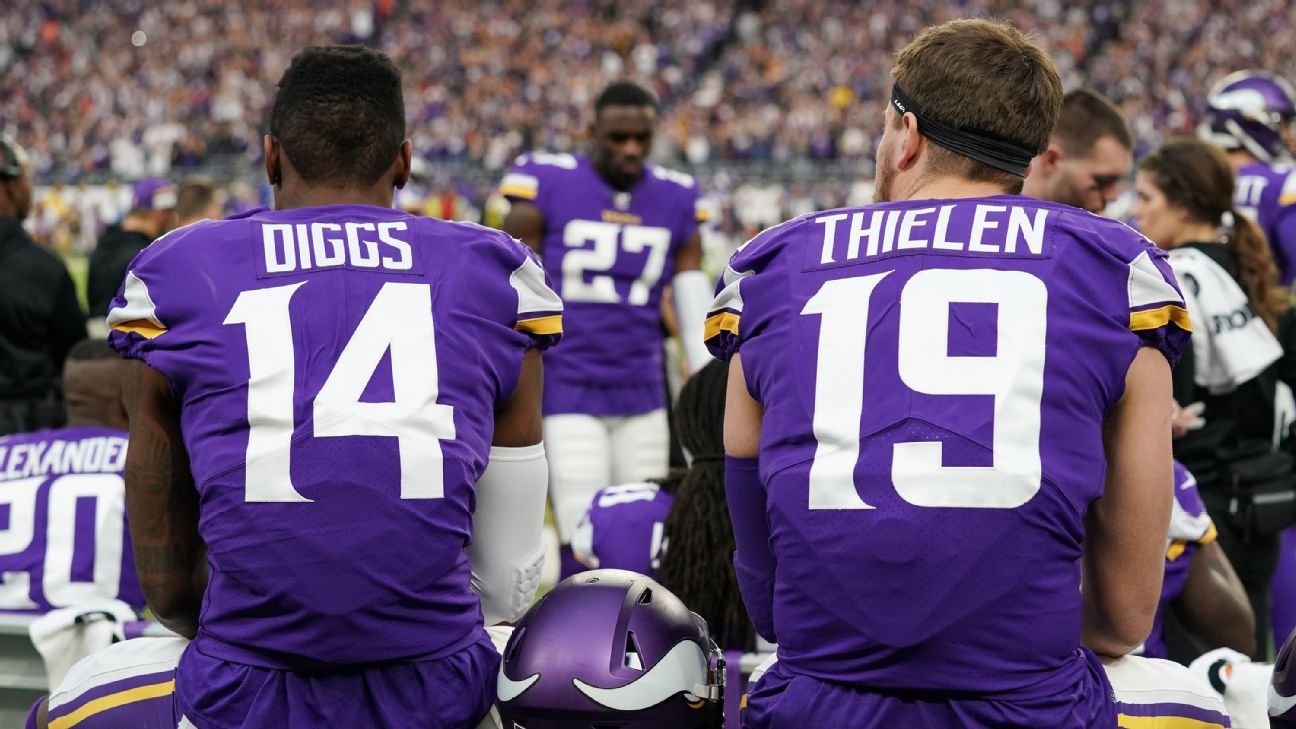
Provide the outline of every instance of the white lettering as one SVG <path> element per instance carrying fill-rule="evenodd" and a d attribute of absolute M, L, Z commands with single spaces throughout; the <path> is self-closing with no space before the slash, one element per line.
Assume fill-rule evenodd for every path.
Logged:
<path fill-rule="evenodd" d="M 52 443 L 44 458 L 41 469 L 41 473 L 46 474 L 59 473 L 58 468 L 60 464 L 65 442 L 58 439 Z"/>
<path fill-rule="evenodd" d="M 992 253 L 1000 252 L 999 248 L 993 245 L 982 243 L 985 231 L 998 228 L 1000 223 L 986 219 L 989 212 L 1002 212 L 1006 210 L 1006 206 L 984 205 L 977 205 L 974 214 L 970 238 L 968 244 L 968 250 L 973 252 Z"/>
<path fill-rule="evenodd" d="M 26 462 L 24 470 L 24 476 L 34 476 L 42 474 L 40 470 L 43 455 L 48 446 L 48 442 L 38 442 L 28 445 Z"/>
<path fill-rule="evenodd" d="M 267 273 L 275 273 L 291 271 L 295 269 L 297 263 L 292 231 L 292 226 L 287 224 L 264 224 L 262 228 L 264 253 Z"/>
<path fill-rule="evenodd" d="M 60 473 L 80 472 L 81 450 L 82 442 L 76 441 L 67 443 L 61 464 Z"/>
<path fill-rule="evenodd" d="M 871 256 L 877 255 L 879 234 L 883 216 L 877 212 L 869 212 L 869 225 L 867 232 L 863 230 L 862 224 L 865 213 L 861 212 L 854 213 L 851 217 L 850 233 L 848 241 L 848 249 L 847 258 L 851 259 L 858 258 L 861 239 L 866 238 L 868 242 L 866 255 Z"/>
<path fill-rule="evenodd" d="M 884 239 L 882 249 L 883 252 L 890 252 L 894 249 L 894 244 L 896 228 L 900 215 L 899 211 L 891 210 L 886 212 Z"/>
<path fill-rule="evenodd" d="M 376 242 L 368 239 L 359 239 L 359 230 L 376 231 L 373 223 L 365 223 L 347 222 L 345 225 L 349 258 L 352 265 L 363 268 L 376 268 L 379 264 L 379 256 Z"/>
<path fill-rule="evenodd" d="M 836 227 L 838 221 L 845 219 L 848 215 L 842 214 L 833 215 L 816 218 L 814 222 L 819 224 L 824 225 L 824 235 L 821 254 L 821 264 L 827 264 L 836 262 L 832 257 L 834 251 Z"/>
<path fill-rule="evenodd" d="M 6 471 L 6 479 L 16 479 L 20 476 L 19 465 L 26 454 L 26 446 L 22 444 L 18 444 L 12 447 L 9 456 L 9 462 Z"/>
<path fill-rule="evenodd" d="M 948 234 L 948 226 L 954 205 L 945 205 L 940 208 L 932 243 L 932 247 L 936 249 L 956 251 L 961 251 L 964 247 L 964 241 L 950 240 Z"/>
<path fill-rule="evenodd" d="M 105 439 L 101 437 L 89 439 L 84 445 L 81 472 L 92 472 L 100 470 L 103 460 L 105 449 Z"/>
<path fill-rule="evenodd" d="M 1011 207 L 1007 237 L 1004 247 L 1005 253 L 1015 253 L 1019 238 L 1024 240 L 1029 250 L 1034 254 L 1038 255 L 1042 254 L 1043 248 L 1044 228 L 1048 210 L 1040 208 L 1036 210 L 1033 223 L 1029 218 L 1026 210 L 1018 207 Z"/>
<path fill-rule="evenodd" d="M 918 220 L 919 216 L 928 215 L 935 212 L 936 208 L 923 208 L 921 209 L 911 209 L 904 212 L 900 226 L 899 237 L 897 244 L 897 249 L 921 249 L 927 247 L 928 243 L 926 239 L 912 239 L 913 229 L 925 226 L 928 222 L 924 220 Z"/>
<path fill-rule="evenodd" d="M 307 224 L 296 224 L 295 227 L 299 253 L 300 267 L 304 269 L 312 268 L 311 243 Z"/>
<path fill-rule="evenodd" d="M 408 243 L 391 235 L 391 231 L 398 230 L 402 231 L 407 230 L 407 224 L 401 220 L 396 222 L 383 222 L 378 224 L 378 235 L 381 242 L 397 250 L 399 254 L 399 258 L 383 257 L 381 262 L 385 268 L 396 270 L 408 270 L 412 268 L 412 249 Z"/>
<path fill-rule="evenodd" d="M 325 230 L 341 232 L 342 226 L 336 223 L 322 222 L 311 222 L 311 230 L 316 267 L 333 267 L 342 265 L 346 262 L 345 243 L 342 238 L 331 237 L 325 238 Z"/>

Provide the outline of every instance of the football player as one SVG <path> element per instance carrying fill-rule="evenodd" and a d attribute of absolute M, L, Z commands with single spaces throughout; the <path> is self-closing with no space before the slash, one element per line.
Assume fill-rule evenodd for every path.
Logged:
<path fill-rule="evenodd" d="M 357 46 L 310 47 L 297 54 L 280 81 L 263 146 L 276 209 L 191 225 L 157 240 L 134 260 L 108 314 L 112 345 L 128 362 L 126 400 L 131 424 L 125 489 L 137 569 L 150 606 L 162 624 L 191 641 L 170 681 L 156 681 L 148 691 L 111 681 L 50 707 L 51 726 L 112 708 L 116 726 L 127 725 L 129 706 L 139 705 L 141 724 L 169 708 L 174 721 L 197 727 L 472 726 L 489 710 L 499 658 L 482 624 L 516 620 L 530 603 L 540 568 L 546 468 L 540 428 L 540 351 L 561 336 L 561 304 L 529 250 L 506 235 L 478 226 L 416 217 L 391 209 L 393 194 L 411 174 L 399 70 L 385 54 Z"/>
<path fill-rule="evenodd" d="M 1173 610 L 1192 632 L 1212 648 L 1222 646 L 1247 654 L 1255 653 L 1254 616 L 1244 587 L 1216 538 L 1217 531 L 1198 492 L 1196 478 L 1177 460 L 1174 464 L 1175 489 L 1168 536 L 1161 596 L 1153 626 L 1141 654 L 1153 658 L 1169 658 L 1163 630 L 1166 610 Z"/>
<path fill-rule="evenodd" d="M 564 577 L 582 569 L 571 556 L 572 533 L 595 492 L 610 484 L 627 484 L 665 476 L 668 464 L 667 392 L 662 359 L 661 297 L 665 284 L 670 281 L 688 367 L 696 372 L 708 359 L 700 327 L 710 300 L 711 280 L 699 269 L 701 257 L 699 190 L 693 177 L 648 163 L 657 115 L 657 100 L 641 86 L 622 81 L 605 88 L 596 101 L 589 154 L 525 154 L 499 185 L 512 204 L 503 229 L 531 246 L 555 273 L 557 288 L 567 306 L 564 346 L 545 356 L 544 425 L 551 466 L 551 501 L 562 548 Z"/>
<path fill-rule="evenodd" d="M 1207 114 L 1199 135 L 1225 150 L 1237 174 L 1235 201 L 1237 209 L 1257 221 L 1268 239 L 1281 273 L 1281 284 L 1290 287 L 1296 274 L 1296 173 L 1291 164 L 1292 141 L 1296 134 L 1296 90 L 1283 78 L 1265 71 L 1248 70 L 1231 73 L 1215 85 L 1209 93 Z"/>
<path fill-rule="evenodd" d="M 733 551 L 733 535 L 724 499 L 723 425 L 728 363 L 714 360 L 683 384 L 675 408 L 675 420 L 681 442 L 692 456 L 689 469 L 662 481 L 608 487 L 599 491 L 576 532 L 572 545 L 577 558 L 587 567 L 631 570 L 659 580 L 706 620 L 716 641 L 726 650 L 749 651 L 756 649 L 755 635 L 741 601 L 730 557 Z"/>
<path fill-rule="evenodd" d="M 1094 90 L 1081 87 L 1064 95 L 1060 117 L 1045 150 L 1032 160 L 1029 175 L 1023 183 L 1022 195 L 1081 208 L 1099 214 L 1119 195 L 1119 182 L 1129 175 L 1133 167 L 1133 137 L 1122 115 L 1112 103 Z"/>
<path fill-rule="evenodd" d="M 1124 225 L 1069 207 L 1017 196 L 1032 159 L 1045 151 L 1064 96 L 1057 71 L 1044 51 L 1008 24 L 982 19 L 954 21 L 925 30 L 898 55 L 877 158 L 876 205 L 806 215 L 760 234 L 732 257 L 707 325 L 712 352 L 732 359 L 725 428 L 726 484 L 737 549 L 734 559 L 748 611 L 761 635 L 778 643 L 778 661 L 750 691 L 745 727 L 1083 727 L 1128 725 L 1150 716 L 1188 717 L 1204 728 L 1228 725 L 1219 697 L 1175 663 L 1124 657 L 1148 635 L 1158 601 L 1172 488 L 1169 420 L 1170 368 L 1190 339 L 1188 316 L 1163 254 Z"/>

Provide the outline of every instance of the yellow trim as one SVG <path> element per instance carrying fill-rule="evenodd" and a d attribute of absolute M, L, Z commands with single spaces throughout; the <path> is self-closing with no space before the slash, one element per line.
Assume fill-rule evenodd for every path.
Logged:
<path fill-rule="evenodd" d="M 1296 203 L 1296 192 L 1291 192 L 1279 197 L 1279 206 L 1287 206 Z"/>
<path fill-rule="evenodd" d="M 1118 726 L 1124 729 L 1223 729 L 1223 725 L 1216 722 L 1208 722 L 1192 718 L 1168 716 L 1155 717 L 1130 716 L 1118 713 Z"/>
<path fill-rule="evenodd" d="M 538 335 L 544 335 L 561 334 L 563 330 L 562 325 L 562 315 L 553 315 L 518 321 L 514 328 L 517 330 L 526 333 Z"/>
<path fill-rule="evenodd" d="M 1205 545 L 1215 541 L 1218 536 L 1218 532 L 1213 522 L 1212 521 L 1207 531 L 1198 541 L 1199 544 Z"/>
<path fill-rule="evenodd" d="M 1192 332 L 1192 327 L 1189 315 L 1186 309 L 1177 305 L 1167 305 L 1156 309 L 1147 310 L 1130 313 L 1130 319 L 1129 328 L 1133 331 L 1139 331 L 1155 329 L 1170 323 L 1174 323 L 1181 329 L 1187 332 Z"/>
<path fill-rule="evenodd" d="M 739 706 L 739 710 L 746 710 L 748 703 L 748 693 L 743 693 L 740 699 Z"/>
<path fill-rule="evenodd" d="M 149 320 L 133 320 L 114 325 L 110 328 L 114 330 L 126 333 L 135 333 L 147 339 L 152 339 L 157 337 L 168 330 L 150 321 Z"/>
<path fill-rule="evenodd" d="M 709 211 L 700 210 L 695 213 L 695 221 L 698 223 L 704 223 L 708 222 L 711 218 Z"/>
<path fill-rule="evenodd" d="M 1166 554 L 1166 558 L 1171 561 L 1178 559 L 1186 549 L 1187 541 L 1175 539 L 1168 549 Z"/>
<path fill-rule="evenodd" d="M 49 729 L 69 729 L 92 716 L 117 707 L 128 704 L 173 694 L 175 683 L 173 679 L 162 683 L 146 685 L 101 697 L 89 702 L 70 713 L 49 722 Z"/>
<path fill-rule="evenodd" d="M 538 191 L 533 189 L 516 185 L 502 185 L 499 190 L 500 194 L 506 197 L 516 197 L 528 200 L 534 200 L 538 195 Z"/>
<path fill-rule="evenodd" d="M 704 340 L 709 340 L 718 335 L 724 330 L 736 336 L 738 332 L 740 317 L 736 314 L 726 311 L 722 311 L 707 318 L 704 327 Z"/>

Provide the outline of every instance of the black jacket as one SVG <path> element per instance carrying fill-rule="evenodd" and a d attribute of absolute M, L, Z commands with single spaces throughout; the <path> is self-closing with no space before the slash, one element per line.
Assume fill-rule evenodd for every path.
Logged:
<path fill-rule="evenodd" d="M 138 254 L 153 241 L 150 237 L 142 233 L 123 230 L 119 225 L 112 225 L 105 229 L 90 257 L 87 287 L 87 298 L 90 315 L 96 317 L 106 316 L 109 305 L 122 283 L 129 265 Z"/>
<path fill-rule="evenodd" d="M 64 360 L 71 346 L 86 336 L 85 317 L 76 297 L 73 283 L 64 264 L 56 255 L 37 246 L 22 228 L 18 220 L 0 217 L 0 400 L 38 398 L 57 390 Z"/>

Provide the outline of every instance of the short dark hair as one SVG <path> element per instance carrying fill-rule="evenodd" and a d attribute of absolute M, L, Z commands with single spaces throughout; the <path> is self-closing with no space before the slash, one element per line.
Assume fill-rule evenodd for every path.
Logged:
<path fill-rule="evenodd" d="M 659 104 L 655 95 L 641 85 L 628 81 L 619 81 L 607 86 L 598 96 L 595 103 L 595 114 L 599 113 L 608 106 L 649 106 L 656 112 L 659 108 Z"/>
<path fill-rule="evenodd" d="M 350 186 L 374 185 L 391 167 L 405 138 L 406 130 L 400 72 L 387 54 L 357 45 L 309 46 L 296 55 L 280 80 L 270 119 L 270 134 L 277 139 L 290 162 L 304 180 Z"/>
<path fill-rule="evenodd" d="M 67 361 L 74 362 L 118 359 L 119 355 L 111 349 L 105 339 L 89 338 L 81 340 L 72 346 L 67 355 Z"/>
<path fill-rule="evenodd" d="M 1080 88 L 1067 93 L 1063 98 L 1061 114 L 1053 132 L 1053 137 L 1070 157 L 1088 157 L 1092 151 L 1094 144 L 1103 137 L 1111 136 L 1125 149 L 1132 150 L 1134 144 L 1131 132 L 1123 116 L 1111 101 L 1094 90 L 1087 88 Z"/>
<path fill-rule="evenodd" d="M 179 185 L 176 195 L 175 213 L 182 220 L 186 220 L 205 211 L 217 198 L 218 188 L 213 181 L 203 178 L 188 178 Z"/>
<path fill-rule="evenodd" d="M 1051 59 L 1035 42 L 1006 22 L 979 18 L 956 20 L 928 28 L 901 50 L 892 71 L 892 78 L 917 107 L 933 119 L 956 128 L 973 131 L 1019 145 L 1038 154 L 1048 147 L 1049 135 L 1059 115 L 1063 93 L 1060 77 Z M 1023 178 L 932 144 L 931 149 L 932 172 L 943 174 L 960 174 L 971 180 L 1000 183 L 1012 194 L 1020 192 Z M 894 123 L 901 125 L 901 115 L 897 114 Z"/>

